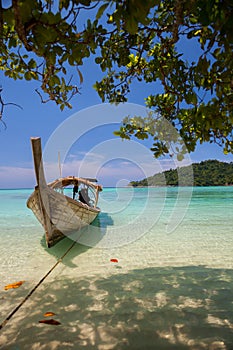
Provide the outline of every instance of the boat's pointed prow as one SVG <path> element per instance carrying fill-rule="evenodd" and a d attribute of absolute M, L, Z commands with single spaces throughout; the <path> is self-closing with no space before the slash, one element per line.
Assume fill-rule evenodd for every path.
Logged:
<path fill-rule="evenodd" d="M 42 153 L 41 140 L 41 138 L 39 137 L 31 137 L 32 153 L 33 153 L 34 165 L 35 172 L 37 183 L 37 184 L 39 187 L 48 185 L 46 183 L 44 172 L 43 163 Z"/>

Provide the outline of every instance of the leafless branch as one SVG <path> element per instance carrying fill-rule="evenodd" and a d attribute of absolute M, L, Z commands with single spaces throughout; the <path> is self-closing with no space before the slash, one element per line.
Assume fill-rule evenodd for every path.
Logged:
<path fill-rule="evenodd" d="M 0 87 L 0 121 L 4 126 L 6 130 L 6 124 L 3 119 L 4 110 L 6 106 L 12 105 L 17 107 L 21 109 L 24 109 L 21 106 L 15 103 L 9 102 L 5 103 L 2 97 L 2 93 L 3 89 L 4 88 Z"/>

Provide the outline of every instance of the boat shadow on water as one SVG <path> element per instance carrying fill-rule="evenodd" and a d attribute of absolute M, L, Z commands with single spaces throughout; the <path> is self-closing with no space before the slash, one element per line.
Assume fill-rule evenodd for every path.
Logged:
<path fill-rule="evenodd" d="M 73 263 L 73 259 L 79 255 L 84 253 L 88 250 L 94 247 L 99 243 L 106 233 L 108 226 L 112 226 L 114 223 L 112 217 L 105 212 L 101 212 L 91 224 L 83 228 L 77 232 L 73 232 L 68 238 L 68 236 L 64 238 L 54 246 L 50 248 L 47 247 L 46 240 L 44 234 L 41 240 L 41 245 L 46 252 L 53 256 L 57 259 L 61 259 L 62 256 L 70 249 L 69 253 L 67 254 L 65 259 L 62 259 L 62 263 L 70 267 L 76 267 L 76 264 Z M 73 245 L 72 249 L 69 248 Z M 76 244 L 73 243 L 76 242 Z"/>

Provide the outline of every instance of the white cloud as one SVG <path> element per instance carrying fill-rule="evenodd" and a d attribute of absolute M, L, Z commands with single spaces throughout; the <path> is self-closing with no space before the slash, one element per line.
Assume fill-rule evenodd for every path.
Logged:
<path fill-rule="evenodd" d="M 34 171 L 32 168 L 28 168 L 8 166 L 1 166 L 0 169 L 0 188 L 14 188 L 29 187 L 33 187 L 35 184 L 35 178 Z"/>
<path fill-rule="evenodd" d="M 61 176 L 96 177 L 104 185 L 109 186 L 113 186 L 123 179 L 128 181 L 139 180 L 157 173 L 177 167 L 176 162 L 172 159 L 164 159 L 160 160 L 153 158 L 152 153 L 140 152 L 135 152 L 136 154 L 120 152 L 119 157 L 118 156 L 118 152 L 113 153 L 109 156 L 108 152 L 96 153 L 98 152 L 80 152 L 77 154 L 70 154 L 61 166 Z M 0 169 L 0 188 L 9 188 L 32 187 L 36 184 L 34 169 L 27 166 L 23 167 L 3 166 Z M 55 179 L 60 177 L 60 170 L 58 161 L 54 162 L 45 162 L 44 165 L 45 174 L 47 182 L 51 182 Z M 184 160 L 179 166 L 189 165 L 188 160 Z M 82 159 L 79 158 L 83 155 Z"/>

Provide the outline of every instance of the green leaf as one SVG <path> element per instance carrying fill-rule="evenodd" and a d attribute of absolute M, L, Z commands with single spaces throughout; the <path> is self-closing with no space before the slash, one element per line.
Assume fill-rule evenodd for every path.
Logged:
<path fill-rule="evenodd" d="M 52 86 L 56 85 L 60 85 L 60 80 L 58 76 L 54 75 L 50 77 L 49 82 L 50 80 L 50 85 Z"/>
<path fill-rule="evenodd" d="M 96 19 L 100 19 L 103 14 L 105 10 L 109 5 L 109 3 L 105 3 L 107 4 L 103 4 L 98 10 L 96 17 Z"/>
<path fill-rule="evenodd" d="M 189 104 L 197 105 L 195 104 L 197 104 L 197 97 L 195 93 L 188 93 L 185 97 L 185 101 Z"/>
<path fill-rule="evenodd" d="M 103 61 L 103 58 L 101 57 L 96 57 L 95 60 L 96 63 L 99 64 Z"/>
<path fill-rule="evenodd" d="M 65 104 L 60 104 L 60 110 L 63 111 L 65 107 Z"/>
<path fill-rule="evenodd" d="M 17 41 L 15 37 L 11 37 L 9 41 L 9 48 L 16 47 L 17 45 Z"/>
<path fill-rule="evenodd" d="M 28 65 L 29 69 L 33 69 L 37 67 L 36 61 L 33 59 L 31 59 L 28 63 Z"/>
<path fill-rule="evenodd" d="M 136 19 L 134 17 L 130 16 L 127 20 L 126 18 L 125 27 L 125 29 L 131 34 L 136 34 L 138 30 L 138 23 Z"/>
<path fill-rule="evenodd" d="M 24 78 L 29 81 L 30 80 L 32 79 L 32 76 L 30 71 L 26 71 L 24 75 Z"/>
<path fill-rule="evenodd" d="M 31 73 L 31 79 L 38 80 L 39 78 L 37 73 L 33 71 L 29 72 Z"/>
<path fill-rule="evenodd" d="M 80 0 L 77 2 L 85 6 L 90 6 L 91 0 Z"/>

